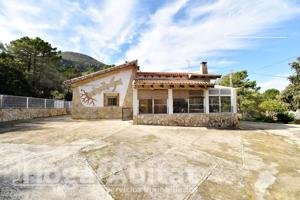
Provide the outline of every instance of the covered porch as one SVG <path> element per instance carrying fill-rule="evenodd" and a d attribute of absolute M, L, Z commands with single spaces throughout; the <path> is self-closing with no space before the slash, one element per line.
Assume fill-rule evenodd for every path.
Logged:
<path fill-rule="evenodd" d="M 168 125 L 189 126 L 221 127 L 223 128 L 236 126 L 238 122 L 237 116 L 236 99 L 236 89 L 228 87 L 217 86 L 207 81 L 191 80 L 184 80 L 144 81 L 136 80 L 133 84 L 133 116 L 134 124 Z"/>

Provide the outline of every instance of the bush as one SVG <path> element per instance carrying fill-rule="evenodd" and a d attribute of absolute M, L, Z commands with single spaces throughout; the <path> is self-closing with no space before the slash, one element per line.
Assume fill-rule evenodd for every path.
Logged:
<path fill-rule="evenodd" d="M 265 122 L 272 123 L 276 121 L 272 118 L 274 117 L 268 116 L 264 116 L 263 118 L 262 116 L 262 121 Z"/>
<path fill-rule="evenodd" d="M 277 116 L 277 120 L 286 124 L 290 122 L 295 120 L 295 119 L 294 115 L 287 112 L 280 112 L 282 113 L 278 113 Z"/>

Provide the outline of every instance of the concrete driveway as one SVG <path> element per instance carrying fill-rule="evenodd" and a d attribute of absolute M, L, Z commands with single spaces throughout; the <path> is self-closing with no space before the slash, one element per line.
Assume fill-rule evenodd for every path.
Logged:
<path fill-rule="evenodd" d="M 29 121 L 24 123 L 0 125 L 0 199 L 102 199 L 181 199 L 295 199 L 300 199 L 300 126 L 245 122 L 241 122 L 240 129 L 232 130 L 219 130 L 203 128 L 150 126 L 134 125 L 129 122 L 114 120 L 97 120 L 93 121 L 73 120 L 68 117 L 56 117 Z"/>

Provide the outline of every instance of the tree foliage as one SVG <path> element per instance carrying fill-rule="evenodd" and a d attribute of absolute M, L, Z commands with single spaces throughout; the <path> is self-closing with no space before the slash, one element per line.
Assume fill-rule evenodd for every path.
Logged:
<path fill-rule="evenodd" d="M 276 89 L 272 88 L 273 89 L 269 89 L 267 90 L 263 93 L 264 99 L 271 100 L 278 99 L 278 98 L 280 95 L 280 91 Z"/>
<path fill-rule="evenodd" d="M 248 74 L 247 71 L 240 71 L 230 74 L 228 74 L 224 76 L 219 80 L 219 84 L 225 86 L 231 86 L 231 81 L 233 87 L 237 88 L 238 111 L 245 117 L 258 115 L 259 110 L 258 105 L 262 100 L 262 96 L 259 92 L 260 87 L 258 87 L 256 81 L 252 81 L 248 78 Z"/>
<path fill-rule="evenodd" d="M 2 94 L 21 95 L 30 95 L 31 93 L 31 89 L 30 85 L 25 77 L 24 72 L 18 69 L 15 64 L 13 56 L 9 55 L 5 53 L 1 53 L 0 56 L 0 78 L 1 82 L 0 86 L 0 90 Z"/>
<path fill-rule="evenodd" d="M 285 105 L 282 101 L 274 99 L 269 99 L 264 101 L 258 106 L 264 111 L 274 113 L 283 112 L 287 110 L 286 103 Z"/>
<path fill-rule="evenodd" d="M 300 57 L 298 58 L 297 58 L 295 62 L 290 63 L 291 69 L 293 70 L 294 74 L 289 77 L 290 83 L 283 92 L 282 95 L 282 100 L 287 103 L 289 104 L 290 109 L 291 109 L 295 110 L 300 108 Z"/>
<path fill-rule="evenodd" d="M 6 50 L 6 49 L 3 43 L 1 41 L 0 44 L 0 53 L 4 53 Z"/>
<path fill-rule="evenodd" d="M 102 68 L 104 64 L 86 55 L 73 52 L 60 52 L 49 43 L 37 37 L 35 38 L 23 37 L 13 41 L 6 45 L 0 42 L 0 78 L 2 82 L 0 86 L 0 94 L 21 95 L 48 98 L 55 98 L 71 100 L 72 96 L 72 92 L 70 88 L 66 88 L 62 85 L 64 80 L 70 79 L 89 73 L 94 72 Z"/>
<path fill-rule="evenodd" d="M 22 37 L 22 38 L 12 41 L 7 45 L 7 53 L 14 58 L 13 59 L 15 69 L 23 73 L 25 78 L 29 84 L 31 88 L 31 95 L 38 97 L 51 97 L 51 91 L 56 89 L 62 92 L 61 84 L 63 80 L 59 72 L 59 62 L 60 58 L 57 49 L 52 47 L 50 43 L 44 41 L 38 37 L 33 39 L 26 37 Z"/>

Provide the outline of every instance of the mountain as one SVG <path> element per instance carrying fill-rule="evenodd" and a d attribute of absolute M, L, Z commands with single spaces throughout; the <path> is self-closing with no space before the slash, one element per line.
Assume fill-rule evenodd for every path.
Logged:
<path fill-rule="evenodd" d="M 87 55 L 75 52 L 67 51 L 65 52 L 63 52 L 59 55 L 62 57 L 61 62 L 61 66 L 64 68 L 68 68 L 73 67 L 80 71 L 80 72 L 95 71 L 99 70 L 103 67 L 106 66 L 105 64 Z"/>

